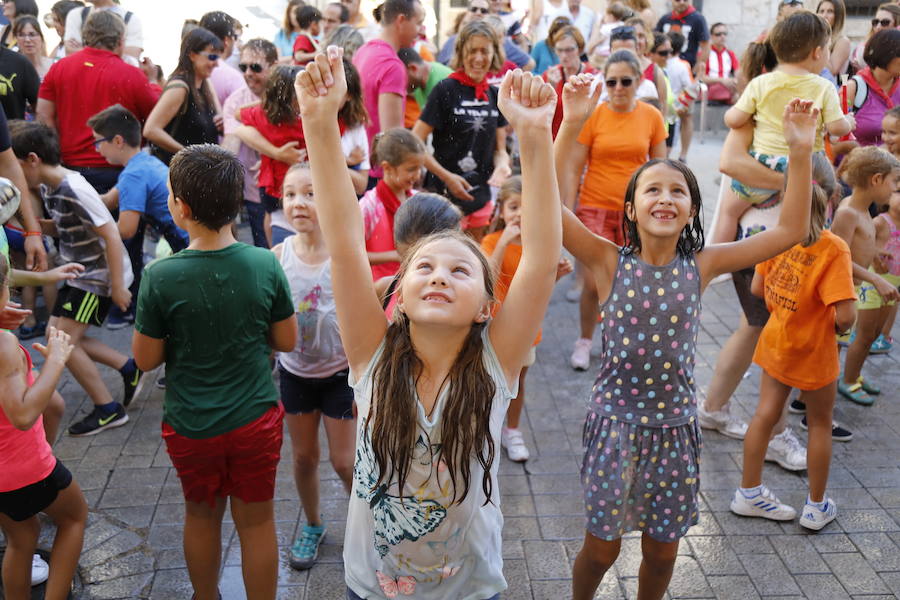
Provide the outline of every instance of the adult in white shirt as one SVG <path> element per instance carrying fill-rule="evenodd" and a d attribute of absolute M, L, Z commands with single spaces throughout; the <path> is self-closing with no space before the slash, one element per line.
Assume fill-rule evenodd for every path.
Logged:
<path fill-rule="evenodd" d="M 550 26 L 557 17 L 564 16 L 572 20 L 574 20 L 569 8 L 568 0 L 533 0 L 531 9 L 530 20 L 530 30 L 532 42 L 536 43 L 547 38 Z"/>
<path fill-rule="evenodd" d="M 571 15 L 572 24 L 579 29 L 582 35 L 585 40 L 589 39 L 598 15 L 589 7 L 582 5 L 582 0 L 567 0 L 568 8 Z"/>
<path fill-rule="evenodd" d="M 122 58 L 131 64 L 138 66 L 141 53 L 143 52 L 143 34 L 141 21 L 136 14 L 121 7 L 112 0 L 87 0 L 94 6 L 83 9 L 76 8 L 69 11 L 66 16 L 64 37 L 66 53 L 73 54 L 83 48 L 82 32 L 83 24 L 90 12 L 94 10 L 109 10 L 119 15 L 126 23 L 126 30 L 123 54 Z"/>

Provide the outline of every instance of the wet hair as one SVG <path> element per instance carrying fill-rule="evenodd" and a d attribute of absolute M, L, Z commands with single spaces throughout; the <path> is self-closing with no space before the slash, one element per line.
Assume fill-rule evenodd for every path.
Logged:
<path fill-rule="evenodd" d="M 379 164 L 385 162 L 395 167 L 400 165 L 413 155 L 424 155 L 426 151 L 425 147 L 421 140 L 409 130 L 401 127 L 396 127 L 383 132 L 376 135 L 373 141 L 373 148 L 371 158 L 372 164 Z"/>
<path fill-rule="evenodd" d="M 838 176 L 853 188 L 867 189 L 871 184 L 871 179 L 876 175 L 888 175 L 895 170 L 900 169 L 900 161 L 881 147 L 873 146 L 855 148 L 844 158 L 838 170 Z"/>
<path fill-rule="evenodd" d="M 501 185 L 497 199 L 497 206 L 495 212 L 494 220 L 491 227 L 492 231 L 504 229 L 506 224 L 502 216 L 502 208 L 505 202 L 514 196 L 522 196 L 522 179 L 520 175 L 510 177 Z"/>
<path fill-rule="evenodd" d="M 892 61 L 900 56 L 900 30 L 894 29 L 884 29 L 871 37 L 866 44 L 864 49 L 863 58 L 867 65 L 873 69 L 877 68 L 886 69 Z"/>
<path fill-rule="evenodd" d="M 348 128 L 352 128 L 357 126 L 364 125 L 368 122 L 368 114 L 364 104 L 361 83 L 361 79 L 358 71 L 345 55 L 343 62 L 347 87 L 347 98 L 344 104 L 338 112 L 338 119 Z"/>
<path fill-rule="evenodd" d="M 295 123 L 298 118 L 296 104 L 297 98 L 294 83 L 297 73 L 303 69 L 299 67 L 284 65 L 279 65 L 273 68 L 267 80 L 262 99 L 262 108 L 269 122 L 276 126 L 291 124 Z"/>
<path fill-rule="evenodd" d="M 626 63 L 632 70 L 636 78 L 640 78 L 641 74 L 641 65 L 636 55 L 629 50 L 617 50 L 609 56 L 604 66 L 604 76 L 608 73 L 609 67 L 618 63 Z M 638 80 L 636 84 L 641 83 Z"/>
<path fill-rule="evenodd" d="M 704 246 L 705 241 L 702 225 L 702 199 L 698 183 L 694 174 L 683 162 L 667 159 L 652 159 L 639 168 L 632 176 L 627 187 L 624 203 L 623 230 L 625 241 L 623 252 L 628 254 L 639 253 L 642 248 L 637 222 L 628 217 L 629 206 L 634 206 L 637 189 L 640 179 L 646 170 L 657 165 L 664 165 L 679 172 L 685 179 L 691 200 L 691 207 L 694 212 L 693 220 L 687 224 L 680 234 L 677 244 L 677 251 L 683 258 L 701 250 Z"/>
<path fill-rule="evenodd" d="M 575 41 L 579 54 L 583 54 L 585 47 L 585 41 L 582 34 L 578 28 L 570 25 L 567 25 L 557 31 L 552 41 L 554 46 L 555 46 L 558 41 L 565 37 L 570 37 Z"/>
<path fill-rule="evenodd" d="M 611 15 L 620 21 L 624 21 L 629 18 L 631 18 L 634 14 L 633 10 L 632 10 L 620 2 L 611 2 L 608 6 L 605 12 Z"/>
<path fill-rule="evenodd" d="M 834 9 L 834 24 L 830 27 L 832 28 L 831 37 L 831 47 L 839 39 L 842 33 L 846 18 L 846 8 L 844 0 L 820 0 L 816 6 L 816 14 L 825 2 L 830 3 Z"/>
<path fill-rule="evenodd" d="M 490 430 L 490 417 L 496 385 L 485 367 L 484 332 L 487 322 L 473 323 L 446 378 L 448 390 L 441 416 L 441 454 L 452 489 L 451 503 L 464 501 L 472 483 L 471 463 L 474 458 L 483 470 L 481 484 L 487 503 L 492 501 L 493 483 L 490 470 L 498 454 Z M 363 426 L 364 435 L 369 437 L 379 476 L 373 488 L 396 483 L 402 499 L 421 430 L 417 425 L 418 404 L 414 383 L 422 371 L 422 361 L 416 354 L 410 335 L 410 321 L 399 302 L 385 336 L 384 349 L 373 367 L 373 385 L 369 423 Z M 403 279 L 422 249 L 439 240 L 453 240 L 471 252 L 483 273 L 485 301 L 494 302 L 495 276 L 488 260 L 476 242 L 459 231 L 445 230 L 418 240 L 401 262 L 398 286 L 402 289 Z M 430 454 L 430 442 L 426 439 L 426 455 Z"/>
<path fill-rule="evenodd" d="M 413 48 L 405 47 L 399 49 L 397 53 L 398 56 L 407 68 L 412 64 L 425 64 L 424 58 Z"/>
<path fill-rule="evenodd" d="M 122 137 L 125 144 L 134 148 L 140 148 L 142 137 L 142 128 L 140 122 L 131 111 L 119 104 L 115 104 L 95 114 L 87 120 L 87 126 L 105 138 L 112 138 L 118 135 Z"/>
<path fill-rule="evenodd" d="M 206 47 L 211 47 L 217 52 L 224 52 L 224 42 L 213 33 L 202 27 L 197 27 L 189 32 L 182 40 L 178 64 L 169 80 L 177 79 L 184 81 L 188 85 L 189 91 L 193 96 L 196 103 L 202 106 L 213 106 L 214 104 L 212 88 L 208 81 L 204 79 L 199 93 L 194 83 L 195 79 L 194 69 L 190 54 L 201 53 Z"/>
<path fill-rule="evenodd" d="M 686 40 L 685 36 L 681 32 L 675 31 L 669 31 L 667 35 L 670 41 L 674 55 L 679 55 L 684 47 Z"/>
<path fill-rule="evenodd" d="M 293 26 L 291 22 L 291 16 L 293 12 L 296 19 L 296 15 L 295 12 L 297 8 L 305 5 L 304 0 L 289 0 L 286 7 L 282 23 L 282 30 L 286 33 L 293 33 Z"/>
<path fill-rule="evenodd" d="M 119 15 L 111 11 L 103 10 L 95 10 L 90 13 L 82 28 L 82 37 L 85 46 L 100 49 L 115 51 L 119 46 L 124 38 L 126 29 L 124 21 Z"/>
<path fill-rule="evenodd" d="M 309 28 L 312 24 L 322 20 L 322 14 L 315 6 L 305 5 L 296 7 L 296 20 L 301 30 Z"/>
<path fill-rule="evenodd" d="M 39 13 L 39 9 L 35 0 L 6 0 L 4 1 L 14 3 L 16 12 L 15 16 L 16 18 L 22 15 L 29 15 L 37 17 Z"/>
<path fill-rule="evenodd" d="M 325 47 L 334 45 L 344 49 L 344 58 L 350 61 L 358 49 L 365 43 L 364 39 L 357 29 L 350 25 L 343 24 L 337 27 L 326 37 Z"/>
<path fill-rule="evenodd" d="M 20 120 L 9 120 L 9 130 L 13 152 L 18 159 L 26 159 L 32 152 L 45 164 L 49 166 L 58 166 L 61 161 L 60 143 L 56 131 L 37 121 L 28 122 Z"/>
<path fill-rule="evenodd" d="M 771 45 L 779 62 L 784 63 L 798 63 L 807 59 L 814 50 L 828 46 L 831 36 L 831 28 L 823 18 L 808 10 L 801 10 L 784 19 L 777 22 L 768 34 L 768 41 Z"/>
<path fill-rule="evenodd" d="M 236 20 L 225 12 L 221 11 L 212 11 L 203 15 L 199 22 L 199 26 L 209 31 L 224 42 L 226 37 L 236 38 L 235 29 Z"/>
<path fill-rule="evenodd" d="M 409 246 L 424 237 L 446 230 L 461 231 L 462 212 L 446 198 L 437 194 L 426 192 L 418 192 L 401 204 L 394 216 L 394 228 L 393 232 L 395 243 Z"/>
<path fill-rule="evenodd" d="M 493 54 L 491 62 L 487 70 L 490 72 L 499 72 L 505 60 L 505 55 L 502 48 L 502 40 L 498 39 L 494 28 L 483 20 L 476 20 L 468 23 L 464 26 L 458 35 L 455 44 L 454 55 L 450 64 L 451 68 L 456 69 L 462 69 L 464 64 L 464 53 L 466 45 L 471 38 L 480 36 L 485 38 L 490 41 L 493 49 Z"/>
<path fill-rule="evenodd" d="M 169 180 L 173 195 L 190 207 L 194 220 L 210 230 L 217 231 L 232 222 L 239 214 L 243 198 L 244 168 L 234 154 L 217 145 L 209 144 L 187 146 L 172 158 L 169 169 Z"/>
<path fill-rule="evenodd" d="M 550 24 L 546 41 L 547 46 L 551 48 L 555 45 L 555 36 L 563 28 L 572 24 L 570 18 L 565 16 L 558 16 Z"/>
<path fill-rule="evenodd" d="M 778 66 L 778 60 L 772 47 L 766 40 L 762 42 L 751 42 L 746 49 L 740 61 L 741 69 L 743 76 L 749 81 L 762 74 L 773 71 Z"/>
<path fill-rule="evenodd" d="M 256 52 L 263 55 L 267 63 L 271 65 L 277 63 L 278 59 L 278 55 L 276 46 L 268 40 L 261 38 L 255 38 L 244 43 L 241 49 L 241 53 L 248 51 Z"/>
<path fill-rule="evenodd" d="M 418 0 L 386 0 L 382 5 L 382 16 L 381 25 L 389 25 L 396 21 L 401 14 L 409 19 L 414 18 L 416 11 L 416 5 L 419 3 Z"/>

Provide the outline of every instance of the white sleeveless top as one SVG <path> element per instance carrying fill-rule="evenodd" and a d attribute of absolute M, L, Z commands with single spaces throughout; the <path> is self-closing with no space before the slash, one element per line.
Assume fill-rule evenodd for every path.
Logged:
<path fill-rule="evenodd" d="M 548 35 L 550 26 L 557 17 L 563 16 L 567 17 L 574 23 L 574 19 L 569 9 L 567 0 L 561 0 L 560 6 L 555 6 L 548 0 L 542 0 L 543 6 L 543 12 L 535 27 L 533 41 L 535 43 L 546 39 Z"/>
<path fill-rule="evenodd" d="M 293 351 L 278 354 L 278 360 L 282 367 L 294 375 L 309 378 L 325 378 L 349 367 L 340 339 L 331 279 L 331 259 L 315 265 L 309 265 L 298 258 L 293 248 L 293 235 L 284 241 L 280 262 L 289 283 L 299 329 L 298 341 Z"/>
<path fill-rule="evenodd" d="M 441 393 L 429 418 L 417 401 L 417 442 L 401 502 L 396 482 L 374 486 L 378 479 L 378 469 L 369 437 L 369 420 L 373 387 L 373 369 L 384 349 L 383 341 L 362 374 L 350 372 L 358 411 L 356 453 L 353 484 L 349 502 L 344 545 L 344 566 L 347 586 L 363 599 L 404 597 L 464 600 L 485 600 L 505 589 L 501 543 L 503 521 L 497 477 L 500 460 L 500 431 L 510 400 L 518 392 L 508 387 L 485 327 L 483 334 L 484 343 L 483 362 L 496 387 L 489 419 L 496 454 L 490 469 L 493 484 L 491 502 L 486 504 L 482 484 L 483 468 L 472 458 L 469 492 L 461 503 L 451 503 L 453 491 L 441 453 L 442 412 L 447 399 L 448 385 Z"/>

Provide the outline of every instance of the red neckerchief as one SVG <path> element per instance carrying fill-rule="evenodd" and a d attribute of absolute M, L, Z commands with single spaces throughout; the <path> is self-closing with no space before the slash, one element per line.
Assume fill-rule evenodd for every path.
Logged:
<path fill-rule="evenodd" d="M 894 103 L 892 97 L 900 84 L 900 78 L 896 79 L 893 84 L 889 93 L 885 93 L 881 85 L 874 77 L 870 67 L 866 67 L 858 73 L 872 91 L 884 101 L 889 111 L 894 107 Z"/>
<path fill-rule="evenodd" d="M 678 14 L 673 11 L 671 15 L 672 19 L 678 20 L 683 22 L 685 18 L 696 11 L 696 7 L 689 5 L 686 10 L 682 14 Z"/>
<path fill-rule="evenodd" d="M 475 93 L 475 97 L 477 100 L 488 101 L 489 99 L 488 92 L 489 84 L 486 77 L 479 83 L 473 80 L 462 70 L 458 70 L 449 75 L 449 78 L 453 79 L 466 86 L 474 88 Z"/>
<path fill-rule="evenodd" d="M 393 231 L 394 215 L 399 208 L 401 203 L 389 186 L 382 179 L 376 184 L 375 191 L 377 197 L 386 210 L 390 231 Z M 411 196 L 411 193 L 407 193 L 407 198 Z"/>

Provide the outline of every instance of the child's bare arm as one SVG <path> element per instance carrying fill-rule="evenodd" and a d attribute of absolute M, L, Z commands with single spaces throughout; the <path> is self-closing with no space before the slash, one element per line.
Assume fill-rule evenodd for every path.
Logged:
<path fill-rule="evenodd" d="M 327 49 L 327 55 L 320 54 L 297 77 L 295 84 L 300 105 L 316 200 L 318 218 L 332 263 L 332 280 L 343 347 L 354 372 L 361 373 L 371 359 L 385 335 L 388 325 L 375 289 L 366 252 L 362 217 L 351 180 L 345 169 L 335 170 L 334 166 L 346 164 L 341 145 L 337 114 L 345 100 L 346 84 L 341 49 L 333 46 Z"/>
<path fill-rule="evenodd" d="M 9 332 L 0 333 L 0 379 L 4 392 L 0 398 L 0 406 L 13 426 L 20 430 L 28 430 L 33 426 L 46 408 L 55 389 L 72 349 L 68 334 L 51 326 L 48 336 L 48 342 L 46 347 L 40 344 L 33 345 L 46 359 L 40 374 L 31 387 L 26 385 L 21 353 L 17 339 Z"/>
<path fill-rule="evenodd" d="M 737 108 L 733 106 L 727 110 L 724 116 L 724 121 L 727 126 L 732 129 L 738 129 L 749 123 L 753 115 Z"/>
<path fill-rule="evenodd" d="M 291 315 L 290 317 L 273 323 L 270 326 L 268 334 L 268 345 L 274 350 L 281 352 L 289 352 L 294 349 L 297 341 L 298 331 L 298 323 L 295 315 Z"/>
<path fill-rule="evenodd" d="M 133 334 L 132 343 L 132 353 L 136 364 L 140 370 L 146 372 L 154 369 L 165 362 L 165 340 L 148 336 L 135 330 Z"/>
<path fill-rule="evenodd" d="M 785 179 L 783 174 L 768 168 L 752 157 L 749 153 L 753 138 L 753 126 L 751 122 L 740 128 L 729 130 L 720 157 L 719 169 L 722 173 L 738 180 L 747 185 L 764 189 L 780 190 L 784 188 Z"/>
<path fill-rule="evenodd" d="M 856 301 L 852 299 L 837 302 L 834 304 L 835 310 L 835 329 L 837 334 L 843 334 L 849 331 L 855 322 L 857 314 Z"/>
<path fill-rule="evenodd" d="M 113 220 L 95 228 L 98 235 L 105 240 L 107 264 L 110 276 L 112 302 L 123 311 L 127 311 L 131 300 L 131 293 L 124 283 L 125 279 L 124 270 L 124 247 L 117 226 Z"/>
<path fill-rule="evenodd" d="M 825 129 L 830 135 L 840 137 L 849 134 L 852 130 L 852 123 L 846 118 L 840 118 L 825 124 Z"/>

